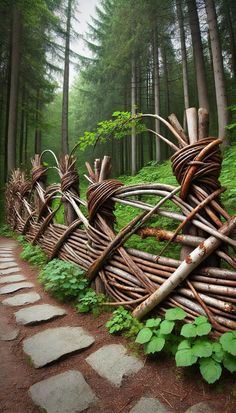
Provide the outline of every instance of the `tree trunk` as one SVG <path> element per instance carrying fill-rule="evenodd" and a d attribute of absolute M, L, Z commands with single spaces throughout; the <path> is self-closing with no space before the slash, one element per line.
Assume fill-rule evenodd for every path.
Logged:
<path fill-rule="evenodd" d="M 28 145 L 28 136 L 29 122 L 28 105 L 28 95 L 26 95 L 26 107 L 27 107 L 25 119 L 25 128 L 24 145 L 24 164 L 26 165 L 28 157 L 27 149 Z"/>
<path fill-rule="evenodd" d="M 35 130 L 35 152 L 36 154 L 40 154 L 41 152 L 41 107 L 40 96 L 40 92 L 38 89 L 37 93 L 36 102 L 36 117 L 35 121 L 36 125 Z"/>
<path fill-rule="evenodd" d="M 227 1 L 225 2 L 224 3 L 224 7 L 227 21 L 227 25 L 229 33 L 230 38 L 231 58 L 231 63 L 234 79 L 236 79 L 236 45 L 235 36 L 233 28 L 232 19 L 231 10 L 229 6 Z"/>
<path fill-rule="evenodd" d="M 167 57 L 166 49 L 165 44 L 161 50 L 163 67 L 164 84 L 165 96 L 165 115 L 167 118 L 170 113 L 170 99 L 169 80 L 169 73 Z M 170 155 L 169 148 L 166 144 L 162 149 L 162 153 L 161 160 L 169 158 Z M 171 139 L 171 136 L 168 130 L 166 134 L 166 135 L 168 139 L 172 140 Z"/>
<path fill-rule="evenodd" d="M 224 73 L 222 52 L 217 24 L 217 19 L 216 12 L 213 0 L 205 0 L 207 14 L 207 18 L 209 29 L 210 38 L 213 63 L 215 85 L 216 97 L 218 120 L 218 136 L 224 139 L 224 144 L 226 147 L 229 143 L 226 137 L 226 130 L 225 128 L 228 123 L 227 98 L 226 93 Z"/>
<path fill-rule="evenodd" d="M 191 32 L 193 50 L 195 66 L 198 94 L 199 107 L 203 107 L 209 111 L 209 106 L 208 91 L 206 73 L 204 59 L 200 29 L 198 16 L 196 4 L 196 0 L 188 0 L 188 13 Z"/>
<path fill-rule="evenodd" d="M 13 11 L 12 36 L 12 42 L 11 65 L 11 69 L 10 92 L 9 107 L 8 130 L 8 146 L 7 150 L 8 170 L 8 175 L 16 166 L 16 145 L 17 123 L 17 110 L 18 92 L 19 76 L 20 54 L 20 43 L 21 21 L 21 16 L 19 11 L 15 5 Z"/>
<path fill-rule="evenodd" d="M 21 105 L 21 116 L 20 133 L 20 137 L 19 154 L 19 162 L 21 166 L 23 159 L 23 147 L 24 137 L 25 119 L 25 89 L 24 84 L 22 88 Z"/>
<path fill-rule="evenodd" d="M 7 182 L 8 168 L 8 136 L 9 116 L 9 112 L 10 96 L 10 92 L 11 72 L 11 51 L 10 49 L 8 64 L 7 84 L 6 99 L 5 118 L 5 124 L 4 143 L 4 182 Z M 12 47 L 11 43 L 9 47 Z"/>
<path fill-rule="evenodd" d="M 155 114 L 160 115 L 160 89 L 159 68 L 159 61 L 158 40 L 158 36 L 156 28 L 154 31 L 153 40 L 153 54 L 154 70 L 153 74 L 154 82 L 154 100 Z M 155 153 L 155 160 L 158 162 L 162 161 L 161 160 L 161 145 L 160 140 L 157 136 L 155 139 L 156 148 Z M 160 134 L 160 121 L 159 119 L 155 119 L 155 132 Z"/>
<path fill-rule="evenodd" d="M 183 83 L 184 100 L 184 104 L 185 110 L 189 108 L 190 105 L 189 100 L 189 92 L 188 79 L 187 58 L 186 46 L 185 37 L 185 33 L 183 19 L 182 7 L 181 2 L 180 0 L 176 0 L 177 14 L 179 29 L 180 33 L 181 51 L 182 63 Z"/>
<path fill-rule="evenodd" d="M 135 175 L 137 171 L 137 161 L 136 156 L 137 148 L 136 129 L 135 125 L 132 126 L 131 139 L 131 175 Z M 131 111 L 132 115 L 136 115 L 136 62 L 134 58 L 132 60 L 132 64 L 131 85 Z"/>
<path fill-rule="evenodd" d="M 68 116 L 69 94 L 69 68 L 70 36 L 71 14 L 71 6 L 72 0 L 68 0 L 67 15 L 66 41 L 65 48 L 64 72 L 63 90 L 62 113 L 62 139 L 61 144 L 62 154 L 64 155 L 68 154 L 69 150 L 68 127 Z"/>

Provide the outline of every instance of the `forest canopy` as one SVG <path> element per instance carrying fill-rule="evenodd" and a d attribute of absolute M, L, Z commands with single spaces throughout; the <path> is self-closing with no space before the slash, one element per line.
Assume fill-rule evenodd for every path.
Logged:
<path fill-rule="evenodd" d="M 185 109 L 191 107 L 204 107 L 210 112 L 210 135 L 222 137 L 224 146 L 230 146 L 235 140 L 234 128 L 226 126 L 234 123 L 236 92 L 235 82 L 236 76 L 236 4 L 234 0 L 99 0 L 88 25 L 86 34 L 80 31 L 79 13 L 80 5 L 78 0 L 38 0 L 34 2 L 27 0 L 0 0 L 1 35 L 0 40 L 0 108 L 1 188 L 12 168 L 21 166 L 30 168 L 30 157 L 49 147 L 59 156 L 66 153 L 79 143 L 77 152 L 79 167 L 83 169 L 84 162 L 106 154 L 113 156 L 113 175 L 134 174 L 144 165 L 151 161 L 161 162 L 170 156 L 169 150 L 151 131 L 167 136 L 168 132 L 158 120 L 147 119 L 142 129 L 137 132 L 134 124 L 127 125 L 124 134 L 106 133 L 106 121 L 114 122 L 117 118 L 111 116 L 115 113 L 134 115 L 141 113 L 158 114 L 165 118 L 172 113 L 176 114 L 181 124 L 186 127 Z M 89 58 L 71 51 L 71 41 L 82 37 L 89 52 Z M 89 139 L 99 133 L 103 135 L 94 148 Z M 73 64 L 75 75 L 73 81 L 69 83 L 69 71 Z M 85 151 L 80 150 L 81 145 Z"/>

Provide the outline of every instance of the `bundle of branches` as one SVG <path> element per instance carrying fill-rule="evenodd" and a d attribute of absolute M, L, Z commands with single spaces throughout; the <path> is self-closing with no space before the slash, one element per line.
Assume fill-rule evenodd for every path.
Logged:
<path fill-rule="evenodd" d="M 187 137 L 175 116 L 171 115 L 168 122 L 156 115 L 141 115 L 160 118 L 171 131 L 177 140 L 176 144 L 158 134 L 175 152 L 172 158 L 173 171 L 180 185 L 176 187 L 157 183 L 132 185 L 124 187 L 120 182 L 109 178 L 111 167 L 111 159 L 105 156 L 102 161 L 96 160 L 93 168 L 87 163 L 89 186 L 87 203 L 79 198 L 77 187 L 78 179 L 75 168 L 75 159 L 68 155 L 62 163 L 55 161 L 62 183 L 45 189 L 40 181 L 40 173 L 33 186 L 41 203 L 38 209 L 22 197 L 22 210 L 18 219 L 18 229 L 26 234 L 31 243 L 39 243 L 51 258 L 58 256 L 63 259 L 73 261 L 87 270 L 87 276 L 98 292 L 104 291 L 115 300 L 108 305 L 124 305 L 132 309 L 134 316 L 141 318 L 154 309 L 161 314 L 167 307 L 178 306 L 184 308 L 190 320 L 196 315 L 207 314 L 215 329 L 220 332 L 236 328 L 236 262 L 229 250 L 236 247 L 236 242 L 231 236 L 236 227 L 236 218 L 229 215 L 220 202 L 220 195 L 225 189 L 220 186 L 219 179 L 222 158 L 219 147 L 222 140 L 208 137 L 208 116 L 205 110 L 188 109 L 187 113 L 189 137 Z M 159 229 L 158 238 L 167 239 L 167 244 L 158 257 L 138 250 L 124 248 L 125 242 L 136 232 L 142 236 L 153 235 L 153 230 L 145 228 L 149 220 L 156 214 L 180 222 L 174 232 L 167 231 L 163 228 Z M 114 203 L 129 205 L 142 211 L 117 234 L 114 229 Z M 67 225 L 57 225 L 53 220 L 55 213 L 51 206 L 50 201 L 57 196 L 68 206 L 71 212 L 67 217 Z M 165 250 L 172 241 L 182 245 L 180 261 L 162 256 Z M 153 196 L 155 205 L 145 202 L 140 196 Z M 8 183 L 12 194 L 9 202 L 13 203 L 14 193 L 12 182 Z M 219 268 L 223 261 L 232 268 L 228 270 Z M 175 206 L 175 212 L 164 205 L 167 201 Z M 82 212 L 80 205 L 88 208 L 88 216 Z"/>

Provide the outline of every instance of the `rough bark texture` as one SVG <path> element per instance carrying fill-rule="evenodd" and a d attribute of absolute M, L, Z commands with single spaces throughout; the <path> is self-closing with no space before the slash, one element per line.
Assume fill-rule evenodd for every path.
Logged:
<path fill-rule="evenodd" d="M 11 69 L 10 92 L 9 110 L 8 127 L 8 148 L 7 152 L 8 164 L 8 175 L 16 166 L 16 144 L 17 122 L 17 101 L 18 93 L 19 75 L 20 53 L 20 43 L 21 21 L 21 16 L 19 11 L 16 6 L 13 9 L 12 39 Z"/>
<path fill-rule="evenodd" d="M 180 0 L 176 0 L 177 14 L 179 29 L 180 33 L 181 51 L 182 63 L 183 83 L 184 100 L 184 104 L 185 110 L 190 107 L 189 98 L 188 75 L 187 62 L 187 56 L 185 38 L 185 33 L 183 20 L 183 16 L 181 2 Z"/>
<path fill-rule="evenodd" d="M 159 70 L 159 60 L 158 41 L 158 37 L 157 30 L 154 31 L 153 42 L 153 52 L 154 70 L 153 74 L 154 78 L 154 96 L 155 110 L 155 114 L 161 115 L 160 114 L 160 91 Z M 160 140 L 157 136 L 155 140 L 156 144 L 155 159 L 158 162 L 162 161 L 161 160 L 161 147 Z M 160 133 L 160 121 L 159 119 L 155 119 L 155 133 L 156 131 L 159 135 Z"/>
<path fill-rule="evenodd" d="M 204 60 L 203 52 L 199 22 L 196 5 L 196 0 L 188 0 L 188 11 L 191 33 L 193 49 L 195 66 L 198 93 L 199 107 L 206 108 L 209 112 L 209 106 L 208 91 L 206 75 Z"/>
<path fill-rule="evenodd" d="M 227 100 L 224 75 L 223 60 L 218 30 L 217 23 L 217 18 L 214 4 L 212 0 L 205 0 L 207 14 L 207 18 L 209 29 L 210 38 L 214 73 L 215 87 L 217 107 L 218 119 L 218 136 L 225 139 L 223 143 L 227 146 L 228 142 L 226 136 L 226 130 L 225 128 L 228 122 Z"/>
<path fill-rule="evenodd" d="M 136 62 L 134 58 L 132 60 L 132 64 L 131 85 L 131 111 L 132 115 L 136 115 Z M 137 171 L 137 164 L 136 155 L 137 147 L 136 134 L 136 130 L 135 125 L 132 126 L 131 139 L 131 171 L 132 175 L 135 175 Z"/>
<path fill-rule="evenodd" d="M 40 116 L 41 107 L 40 100 L 40 92 L 38 89 L 37 93 L 36 104 L 36 113 L 35 126 L 36 124 L 35 133 L 35 153 L 39 154 L 40 152 L 41 154 L 41 135 Z"/>
<path fill-rule="evenodd" d="M 72 0 L 68 0 L 67 15 L 66 41 L 65 48 L 64 72 L 63 91 L 62 114 L 62 154 L 64 155 L 68 153 L 69 152 L 68 133 L 68 116 L 69 94 L 69 63 L 70 41 L 70 35 L 71 13 L 71 6 Z"/>

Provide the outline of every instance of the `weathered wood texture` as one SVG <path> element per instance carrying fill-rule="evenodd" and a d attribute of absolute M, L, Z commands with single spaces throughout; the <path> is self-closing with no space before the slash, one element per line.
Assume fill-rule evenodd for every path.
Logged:
<path fill-rule="evenodd" d="M 102 161 L 95 159 L 94 169 L 87 163 L 89 187 L 87 193 L 87 200 L 82 200 L 79 195 L 79 179 L 75 165 L 75 158 L 68 155 L 59 163 L 53 154 L 60 179 L 60 183 L 46 187 L 45 182 L 46 170 L 43 166 L 42 156 L 36 156 L 31 180 L 26 180 L 24 173 L 18 170 L 13 173 L 6 190 L 6 204 L 7 220 L 10 226 L 20 233 L 24 234 L 29 242 L 40 245 L 44 250 L 50 259 L 56 257 L 76 263 L 86 270 L 88 278 L 93 284 L 98 292 L 105 291 L 113 300 L 110 305 L 124 305 L 133 310 L 134 315 L 141 318 L 151 311 L 162 314 L 166 308 L 178 306 L 186 310 L 189 320 L 200 314 L 207 314 L 217 332 L 236 330 L 236 261 L 231 250 L 236 248 L 236 242 L 232 236 L 236 223 L 236 218 L 229 215 L 220 202 L 220 194 L 225 189 L 220 186 L 219 179 L 222 159 L 219 146 L 222 140 L 205 136 L 208 126 L 208 116 L 205 110 L 200 110 L 198 118 L 196 110 L 190 110 L 187 115 L 191 133 L 191 144 L 176 118 L 172 114 L 170 121 L 165 123 L 174 134 L 177 140 L 175 154 L 171 157 L 173 170 L 179 184 L 178 187 L 155 183 L 126 186 L 114 179 L 109 179 L 111 168 L 111 159 L 106 156 Z M 181 261 L 162 256 L 157 256 L 138 250 L 126 248 L 125 243 L 135 233 L 142 237 L 152 236 L 168 241 L 161 254 L 171 242 L 180 243 L 182 247 Z M 138 214 L 131 222 L 117 233 L 114 228 L 116 203 L 127 205 L 137 208 Z M 175 232 L 144 227 L 150 218 L 163 216 L 172 220 L 176 220 L 178 224 Z M 66 225 L 56 224 L 55 213 L 60 206 L 64 207 Z M 220 268 L 213 264 L 215 256 L 221 265 L 224 261 L 230 269 Z M 53 209 L 51 201 L 59 197 L 59 205 Z M 147 195 L 153 198 L 154 205 L 145 201 Z M 170 202 L 175 208 L 175 212 L 170 209 Z"/>

